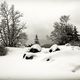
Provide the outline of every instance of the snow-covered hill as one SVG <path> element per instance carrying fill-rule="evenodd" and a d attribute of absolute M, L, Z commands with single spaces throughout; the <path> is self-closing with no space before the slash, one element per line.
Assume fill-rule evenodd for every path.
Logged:
<path fill-rule="evenodd" d="M 24 80 L 29 79 L 33 79 L 31 80 L 35 79 L 38 80 L 42 79 L 46 79 L 50 80 L 51 78 L 52 80 L 59 79 L 57 80 L 62 79 L 73 79 L 71 80 L 76 79 L 74 80 L 79 79 L 80 79 L 80 48 L 76 46 L 75 47 L 71 46 L 58 46 L 60 49 L 60 51 L 53 52 L 51 53 L 49 52 L 49 48 L 42 48 L 42 51 L 37 53 L 32 53 L 27 51 L 29 51 L 29 48 L 12 48 L 8 47 L 7 50 L 8 48 L 8 54 L 5 56 L 0 56 L 0 80 L 5 79 L 9 80 L 14 79 L 18 80 L 20 79 Z M 28 59 L 28 60 L 24 58 L 23 57 L 24 53 L 25 54 L 27 55 L 24 57 L 34 55 L 33 59 Z"/>

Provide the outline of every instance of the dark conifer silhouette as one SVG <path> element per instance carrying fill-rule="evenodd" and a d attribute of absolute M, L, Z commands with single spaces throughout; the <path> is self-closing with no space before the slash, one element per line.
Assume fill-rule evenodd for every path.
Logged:
<path fill-rule="evenodd" d="M 71 24 L 69 22 L 70 18 L 69 20 L 69 16 L 63 15 L 65 16 L 61 16 L 60 18 L 60 22 L 55 22 L 53 26 L 54 27 L 54 31 L 51 32 L 50 38 L 54 43 L 62 45 L 68 43 L 73 40 L 78 40 L 78 33 L 77 35 L 78 31 L 77 33 L 77 28 Z"/>
<path fill-rule="evenodd" d="M 37 34 L 35 37 L 35 44 L 40 44 L 39 41 Z"/>

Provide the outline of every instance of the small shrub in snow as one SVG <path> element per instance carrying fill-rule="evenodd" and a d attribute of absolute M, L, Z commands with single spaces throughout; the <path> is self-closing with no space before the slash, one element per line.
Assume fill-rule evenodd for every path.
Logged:
<path fill-rule="evenodd" d="M 25 58 L 26 54 L 25 55 L 24 53 L 23 58 Z"/>
<path fill-rule="evenodd" d="M 46 61 L 50 61 L 49 57 L 47 60 L 46 58 Z"/>
<path fill-rule="evenodd" d="M 3 56 L 7 54 L 7 49 L 5 47 L 1 46 L 0 47 L 0 56 Z"/>
<path fill-rule="evenodd" d="M 50 49 L 49 51 L 51 54 L 52 50 L 52 49 Z"/>
<path fill-rule="evenodd" d="M 29 52 L 36 53 L 41 51 L 41 48 L 39 44 L 34 44 L 33 47 L 32 45 L 29 51 Z"/>
<path fill-rule="evenodd" d="M 42 60 L 46 61 L 50 61 L 50 62 L 54 61 L 54 58 L 51 56 L 45 58 Z"/>
<path fill-rule="evenodd" d="M 49 50 L 50 53 L 56 51 L 60 51 L 60 50 L 56 44 L 55 44 L 51 46 Z"/>

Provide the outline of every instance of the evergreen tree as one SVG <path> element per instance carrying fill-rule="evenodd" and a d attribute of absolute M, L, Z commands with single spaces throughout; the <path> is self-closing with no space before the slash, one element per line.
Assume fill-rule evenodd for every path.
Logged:
<path fill-rule="evenodd" d="M 77 41 L 78 38 L 77 31 L 76 27 L 75 27 L 67 21 L 71 20 L 69 18 L 69 16 L 63 15 L 65 16 L 61 16 L 60 21 L 61 22 L 55 22 L 53 28 L 54 26 L 54 31 L 51 32 L 50 38 L 54 43 L 63 45 L 64 44 L 68 43 L 73 40 L 76 39 Z"/>
<path fill-rule="evenodd" d="M 35 37 L 35 44 L 40 44 L 39 41 L 37 34 Z"/>
<path fill-rule="evenodd" d="M 79 40 L 78 36 L 78 32 L 76 26 L 74 26 L 74 31 L 73 35 L 74 33 L 73 38 L 76 42 L 77 41 Z"/>

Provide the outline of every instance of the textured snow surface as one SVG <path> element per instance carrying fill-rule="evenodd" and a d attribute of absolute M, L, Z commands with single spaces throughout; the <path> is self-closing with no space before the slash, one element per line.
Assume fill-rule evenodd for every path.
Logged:
<path fill-rule="evenodd" d="M 43 79 L 48 80 L 52 80 L 50 79 L 54 80 L 59 79 L 57 80 L 68 79 L 72 80 L 76 79 L 74 80 L 80 79 L 80 67 L 78 69 L 75 67 L 80 66 L 80 52 L 80 48 L 76 46 L 77 47 L 69 46 L 58 46 L 60 49 L 60 51 L 58 51 L 50 53 L 47 51 L 50 49 L 46 48 L 42 48 L 42 51 L 37 53 L 32 53 L 28 52 L 28 49 L 30 48 L 9 48 L 8 46 L 8 55 L 4 56 L 0 56 L 0 80 L 4 79 L 7 80 L 11 80 L 15 79 L 18 80 L 22 79 L 22 80 L 26 79 L 25 80 L 29 79 L 36 80 L 42 79 L 43 80 Z M 23 60 L 23 56 L 24 54 L 29 55 L 35 55 L 35 57 L 31 60 L 27 60 L 24 58 Z M 74 70 L 76 69 L 76 71 L 75 72 L 71 72 L 74 71 Z"/>

